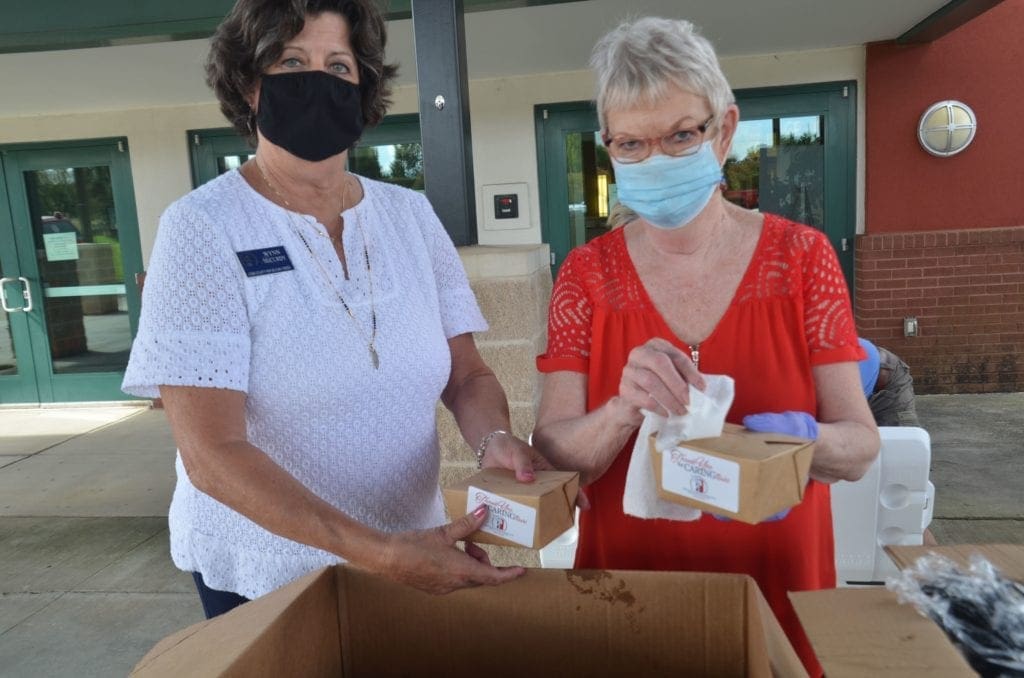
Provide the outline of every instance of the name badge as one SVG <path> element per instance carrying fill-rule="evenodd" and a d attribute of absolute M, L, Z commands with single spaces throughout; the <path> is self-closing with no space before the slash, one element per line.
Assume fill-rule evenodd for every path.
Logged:
<path fill-rule="evenodd" d="M 259 276 L 293 270 L 293 266 L 283 245 L 271 248 L 242 251 L 236 253 L 242 267 L 248 277 Z"/>

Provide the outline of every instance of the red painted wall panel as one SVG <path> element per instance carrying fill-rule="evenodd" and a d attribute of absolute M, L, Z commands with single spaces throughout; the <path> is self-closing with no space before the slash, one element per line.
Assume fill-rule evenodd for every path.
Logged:
<path fill-rule="evenodd" d="M 1007 0 L 931 44 L 908 46 L 884 43 L 868 45 L 866 67 L 866 230 L 868 234 L 932 230 L 985 228 L 1024 225 L 1024 0 Z M 959 99 L 974 109 L 979 121 L 977 136 L 969 148 L 952 158 L 935 158 L 924 151 L 917 142 L 916 128 L 921 115 L 931 104 L 944 99 Z"/>

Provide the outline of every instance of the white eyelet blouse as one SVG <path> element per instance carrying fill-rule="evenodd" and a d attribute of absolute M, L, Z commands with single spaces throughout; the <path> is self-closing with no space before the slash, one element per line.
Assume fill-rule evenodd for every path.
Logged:
<path fill-rule="evenodd" d="M 453 244 L 426 199 L 416 192 L 361 177 L 365 199 L 344 213 L 343 243 L 350 276 L 347 280 L 323 227 L 312 217 L 286 211 L 254 191 L 237 170 L 213 180 L 172 204 L 162 217 L 147 275 L 140 322 L 122 387 L 129 394 L 156 398 L 160 384 L 233 389 L 247 394 L 245 417 L 249 440 L 320 497 L 372 528 L 393 532 L 435 526 L 445 522 L 438 489 L 439 456 L 434 408 L 450 374 L 449 337 L 487 329 Z M 172 559 L 181 570 L 200 572 L 208 586 L 253 598 L 264 594 L 308 572 L 341 560 L 335 555 L 276 536 L 192 486 L 179 455 L 176 460 L 177 482 L 169 513 Z M 237 253 L 283 247 L 294 270 L 248 276 Z M 376 345 L 381 367 L 373 370 L 367 344 L 371 331 L 371 302 L 362 239 L 367 243 L 378 327 Z M 341 293 L 357 321 L 348 316 L 336 293 Z"/>

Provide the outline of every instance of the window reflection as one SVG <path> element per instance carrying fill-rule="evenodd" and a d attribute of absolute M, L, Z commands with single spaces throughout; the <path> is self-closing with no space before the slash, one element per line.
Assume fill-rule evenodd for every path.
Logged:
<path fill-rule="evenodd" d="M 573 245 L 582 244 L 610 230 L 608 219 L 612 207 L 618 201 L 613 171 L 609 156 L 598 132 L 578 132 L 566 134 L 566 149 L 569 221 Z"/>
<path fill-rule="evenodd" d="M 217 169 L 219 175 L 229 171 L 237 169 L 250 159 L 254 157 L 254 154 L 250 153 L 248 154 L 226 155 L 217 157 Z"/>
<path fill-rule="evenodd" d="M 424 184 L 422 146 L 419 142 L 409 142 L 390 145 L 358 146 L 352 149 L 349 154 L 349 170 L 361 176 L 392 183 L 421 192 L 424 192 Z"/>
<path fill-rule="evenodd" d="M 7 312 L 0 311 L 0 375 L 10 375 L 17 374 L 17 363 L 14 350 L 13 338 Z M 14 298 L 16 288 L 12 285 L 9 294 Z M 2 264 L 0 264 L 0 278 L 3 278 L 3 273 Z M 0 290 L 0 294 L 6 292 L 6 290 Z M 13 300 L 10 305 L 15 306 Z"/>
<path fill-rule="evenodd" d="M 775 213 L 805 224 L 821 228 L 824 222 L 824 116 L 793 116 L 795 117 L 741 121 L 724 168 L 726 187 L 724 194 L 727 199 L 746 208 Z"/>

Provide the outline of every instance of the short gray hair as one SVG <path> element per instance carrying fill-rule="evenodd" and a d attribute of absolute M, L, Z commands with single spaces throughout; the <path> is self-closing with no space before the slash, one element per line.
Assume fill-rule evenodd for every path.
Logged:
<path fill-rule="evenodd" d="M 597 77 L 596 101 L 600 124 L 604 130 L 607 111 L 627 107 L 637 103 L 654 104 L 665 95 L 667 86 L 674 84 L 707 98 L 716 120 L 735 100 L 731 88 L 722 71 L 713 47 L 689 21 L 648 17 L 624 22 L 599 40 L 593 51 L 590 63 Z"/>

